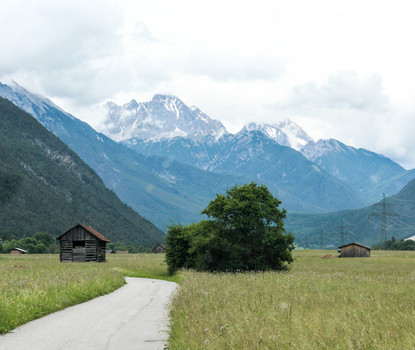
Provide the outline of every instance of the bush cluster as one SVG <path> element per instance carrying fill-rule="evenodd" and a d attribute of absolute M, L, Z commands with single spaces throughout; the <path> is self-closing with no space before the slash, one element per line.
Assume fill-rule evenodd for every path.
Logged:
<path fill-rule="evenodd" d="M 281 202 L 271 194 L 265 185 L 259 186 L 254 182 L 241 186 L 237 185 L 227 191 L 225 195 L 219 195 L 201 212 L 209 218 L 188 226 L 183 226 L 179 224 L 170 226 L 166 238 L 166 260 L 171 274 L 182 268 L 191 268 L 201 271 L 226 271 L 277 270 L 286 269 L 293 260 L 291 252 L 294 248 L 294 238 L 292 234 L 286 234 L 283 221 L 286 216 L 286 211 L 278 208 Z"/>
<path fill-rule="evenodd" d="M 378 244 L 372 247 L 373 249 L 390 250 L 415 250 L 415 241 L 411 240 L 407 240 L 405 241 L 404 239 L 398 240 L 397 241 L 395 237 L 392 237 L 391 240 L 388 240 L 381 244 Z"/>
<path fill-rule="evenodd" d="M 18 248 L 23 249 L 33 254 L 52 253 L 58 253 L 58 248 L 55 239 L 47 233 L 37 233 L 32 237 L 26 237 L 19 239 L 13 239 L 4 241 L 3 245 L 0 245 L 0 253 L 8 253 L 11 249 Z"/>

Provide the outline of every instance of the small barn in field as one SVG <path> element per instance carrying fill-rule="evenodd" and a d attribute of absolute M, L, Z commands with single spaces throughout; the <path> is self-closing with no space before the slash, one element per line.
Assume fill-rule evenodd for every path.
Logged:
<path fill-rule="evenodd" d="M 153 253 L 164 253 L 165 251 L 165 246 L 162 244 L 157 244 L 154 248 L 153 246 L 153 250 L 152 248 Z"/>
<path fill-rule="evenodd" d="M 10 254 L 24 254 L 28 253 L 27 251 L 19 248 L 14 248 L 10 250 Z"/>
<path fill-rule="evenodd" d="M 106 244 L 111 242 L 105 237 L 90 226 L 81 224 L 77 224 L 56 238 L 60 241 L 60 262 L 102 262 L 106 261 Z"/>
<path fill-rule="evenodd" d="M 339 257 L 370 257 L 370 254 L 371 248 L 365 246 L 357 243 L 349 243 L 351 244 L 344 245 L 340 247 L 339 248 L 339 249 L 341 253 Z"/>

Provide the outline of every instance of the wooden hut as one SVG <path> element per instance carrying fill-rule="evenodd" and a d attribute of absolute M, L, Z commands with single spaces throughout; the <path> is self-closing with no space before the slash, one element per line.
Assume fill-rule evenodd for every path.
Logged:
<path fill-rule="evenodd" d="M 164 253 L 165 249 L 165 246 L 162 244 L 157 244 L 154 248 L 153 246 L 152 252 L 153 250 L 153 253 Z"/>
<path fill-rule="evenodd" d="M 370 254 L 371 248 L 362 245 L 357 243 L 349 243 L 351 244 L 344 245 L 340 247 L 339 248 L 339 249 L 341 253 L 339 257 L 370 257 Z"/>
<path fill-rule="evenodd" d="M 91 227 L 83 224 L 77 224 L 56 238 L 60 241 L 60 262 L 104 262 L 106 259 L 106 244 L 110 242 L 108 239 Z"/>
<path fill-rule="evenodd" d="M 19 248 L 14 248 L 10 250 L 10 254 L 24 254 L 28 253 L 27 251 Z"/>

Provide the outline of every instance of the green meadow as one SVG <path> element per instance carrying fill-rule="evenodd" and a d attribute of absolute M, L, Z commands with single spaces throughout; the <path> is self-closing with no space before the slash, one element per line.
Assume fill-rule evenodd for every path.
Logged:
<path fill-rule="evenodd" d="M 294 252 L 295 260 L 290 271 L 283 272 L 229 273 L 202 273 L 184 270 L 174 277 L 168 277 L 162 254 L 110 255 L 107 263 L 71 264 L 60 264 L 57 255 L 30 255 L 18 256 L 0 255 L 0 332 L 4 333 L 24 323 L 49 313 L 112 291 L 124 284 L 123 276 L 158 278 L 174 280 L 180 283 L 180 290 L 171 302 L 171 330 L 169 349 L 333 349 L 415 349 L 415 343 L 415 252 L 372 251 L 372 258 L 322 259 L 323 255 L 336 252 L 308 250 Z"/>
<path fill-rule="evenodd" d="M 170 339 L 170 349 L 325 349 L 415 349 L 415 252 L 388 252 L 372 251 L 372 258 L 324 259 L 320 257 L 331 252 L 306 250 L 296 252 L 292 270 L 287 272 L 267 272 L 232 274 L 228 273 L 213 274 L 188 271 L 183 273 L 180 292 L 172 301 L 172 329 Z"/>

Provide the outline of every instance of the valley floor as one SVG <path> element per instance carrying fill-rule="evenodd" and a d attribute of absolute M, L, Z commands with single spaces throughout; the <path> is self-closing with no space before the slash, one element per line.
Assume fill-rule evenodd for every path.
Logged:
<path fill-rule="evenodd" d="M 332 251 L 303 250 L 294 252 L 295 260 L 291 270 L 286 272 L 230 273 L 200 273 L 192 271 L 183 271 L 172 279 L 180 283 L 179 291 L 171 304 L 171 330 L 169 344 L 169 350 L 195 349 L 415 349 L 414 333 L 415 320 L 415 251 L 372 251 L 371 258 L 323 259 L 326 254 L 339 255 Z M 0 332 L 4 333 L 26 322 L 57 310 L 110 292 L 124 283 L 123 275 L 168 279 L 162 254 L 137 254 L 124 256 L 110 256 L 106 264 L 60 264 L 56 255 L 10 257 L 0 254 Z"/>

